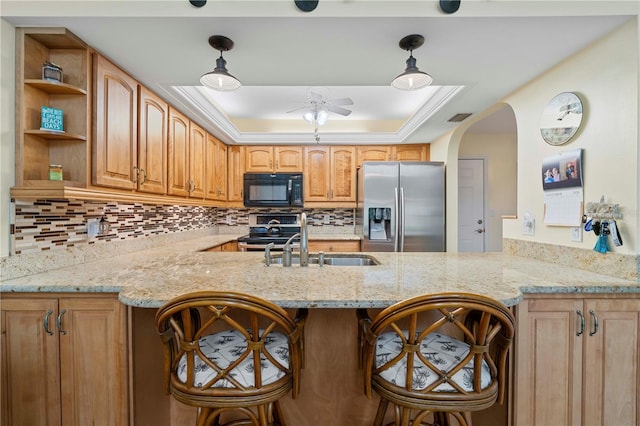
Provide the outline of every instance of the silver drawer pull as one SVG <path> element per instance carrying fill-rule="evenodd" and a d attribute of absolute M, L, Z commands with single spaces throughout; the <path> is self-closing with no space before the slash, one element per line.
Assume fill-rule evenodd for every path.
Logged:
<path fill-rule="evenodd" d="M 57 327 L 60 334 L 65 335 L 68 333 L 66 331 L 62 329 L 62 316 L 66 313 L 66 309 L 62 309 L 57 318 Z"/>
<path fill-rule="evenodd" d="M 53 312 L 53 310 L 48 310 L 44 317 L 43 322 L 43 326 L 45 331 L 48 335 L 52 335 L 54 334 L 49 328 L 49 318 L 50 316 Z"/>
<path fill-rule="evenodd" d="M 599 326 L 598 323 L 598 319 L 596 314 L 594 310 L 593 309 L 589 311 L 589 312 L 593 319 L 593 330 L 588 334 L 591 336 L 595 335 L 598 331 Z"/>
<path fill-rule="evenodd" d="M 576 336 L 580 336 L 584 333 L 585 325 L 585 320 L 584 316 L 580 310 L 577 310 L 576 312 L 580 319 L 580 327 L 579 331 L 576 332 Z"/>

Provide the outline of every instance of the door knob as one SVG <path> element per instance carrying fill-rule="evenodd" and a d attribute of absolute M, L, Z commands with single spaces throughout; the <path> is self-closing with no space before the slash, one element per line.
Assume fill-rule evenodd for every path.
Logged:
<path fill-rule="evenodd" d="M 481 228 L 479 229 L 477 229 L 473 232 L 480 234 L 484 232 L 485 230 Z"/>

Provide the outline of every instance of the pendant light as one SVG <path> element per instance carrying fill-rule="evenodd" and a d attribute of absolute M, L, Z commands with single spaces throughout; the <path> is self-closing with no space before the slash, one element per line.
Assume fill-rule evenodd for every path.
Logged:
<path fill-rule="evenodd" d="M 212 47 L 220 52 L 220 56 L 216 61 L 216 66 L 214 70 L 203 75 L 200 79 L 201 84 L 212 89 L 222 91 L 228 91 L 238 89 L 241 85 L 240 81 L 228 72 L 226 68 L 226 60 L 222 57 L 222 52 L 231 50 L 233 48 L 234 44 L 232 40 L 224 36 L 218 35 L 214 35 L 209 38 L 209 43 Z"/>
<path fill-rule="evenodd" d="M 400 48 L 410 51 L 410 55 L 406 62 L 407 66 L 404 72 L 396 77 L 391 83 L 393 87 L 403 90 L 416 90 L 427 86 L 431 84 L 434 79 L 428 74 L 419 70 L 416 65 L 416 60 L 412 54 L 413 49 L 420 47 L 424 42 L 424 37 L 421 35 L 414 34 L 403 37 L 399 43 Z"/>

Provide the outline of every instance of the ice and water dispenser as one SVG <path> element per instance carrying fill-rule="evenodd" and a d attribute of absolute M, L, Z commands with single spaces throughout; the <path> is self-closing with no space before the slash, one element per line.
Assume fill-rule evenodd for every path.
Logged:
<path fill-rule="evenodd" d="M 368 212 L 369 214 L 369 240 L 387 240 L 391 234 L 391 208 L 377 207 L 370 207 Z"/>

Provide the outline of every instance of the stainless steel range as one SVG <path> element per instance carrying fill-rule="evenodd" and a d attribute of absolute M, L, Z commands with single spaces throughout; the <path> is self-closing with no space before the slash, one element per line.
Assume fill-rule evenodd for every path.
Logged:
<path fill-rule="evenodd" d="M 276 214 L 249 214 L 249 234 L 238 238 L 238 247 L 240 251 L 264 251 L 267 244 L 274 243 L 273 251 L 282 251 L 285 244 L 290 238 L 301 230 L 300 218 L 299 214 L 278 213 Z M 292 247 L 299 247 L 300 238 L 296 237 L 292 242 Z"/>

